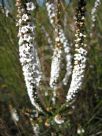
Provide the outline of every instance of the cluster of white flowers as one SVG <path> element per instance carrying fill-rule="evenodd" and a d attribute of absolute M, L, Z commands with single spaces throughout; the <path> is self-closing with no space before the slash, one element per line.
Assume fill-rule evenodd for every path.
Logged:
<path fill-rule="evenodd" d="M 63 84 L 66 85 L 67 85 L 70 74 L 71 76 L 72 70 L 72 62 L 71 64 L 72 59 L 71 52 L 70 53 L 71 49 L 70 46 L 67 39 L 66 39 L 65 35 L 63 31 L 63 29 L 60 29 L 59 35 L 61 43 L 62 43 L 64 50 L 66 62 L 66 71 L 65 76 L 63 80 Z"/>
<path fill-rule="evenodd" d="M 29 11 L 32 11 L 36 8 L 34 4 L 35 3 L 29 2 L 27 3 L 26 4 L 28 12 Z"/>
<path fill-rule="evenodd" d="M 47 3 L 46 1 L 46 6 L 49 18 L 51 24 L 54 25 L 55 25 L 55 18 L 56 16 L 55 7 L 54 3 L 50 3 L 49 0 Z"/>
<path fill-rule="evenodd" d="M 50 83 L 50 87 L 54 89 L 54 94 L 53 92 L 54 96 L 52 100 L 53 100 L 53 103 L 55 99 L 54 99 L 56 96 L 56 91 L 55 91 L 58 86 L 58 80 L 60 73 L 61 67 L 62 53 L 63 55 L 62 47 L 59 35 L 59 31 L 60 29 L 59 24 L 56 23 L 56 19 L 59 19 L 58 16 L 59 13 L 56 12 L 55 5 L 54 3 L 50 3 L 49 1 L 45 3 L 47 4 L 46 5 L 49 18 L 50 22 L 52 25 L 54 29 L 55 37 L 55 46 L 53 54 L 51 66 Z"/>
<path fill-rule="evenodd" d="M 49 2 L 47 2 L 46 5 L 49 18 L 50 21 L 55 30 L 55 34 L 56 32 L 56 31 L 58 32 L 58 36 L 60 36 L 55 38 L 58 39 L 64 50 L 66 62 L 66 72 L 65 76 L 63 80 L 63 84 L 66 85 L 67 85 L 68 80 L 70 75 L 71 75 L 72 70 L 71 59 L 71 55 L 70 50 L 71 50 L 67 39 L 66 38 L 63 30 L 60 24 L 56 24 L 55 22 L 56 20 L 57 12 L 54 4 Z M 51 72 L 50 85 L 52 88 L 57 87 L 57 83 L 56 85 L 57 81 L 58 77 L 59 77 L 61 64 L 63 51 L 62 50 L 61 48 L 57 48 L 57 49 L 55 48 L 53 57 L 52 61 Z M 56 25 L 59 25 L 59 31 L 57 31 L 56 29 Z"/>
<path fill-rule="evenodd" d="M 80 49 L 77 49 L 75 54 L 74 57 L 74 66 L 72 75 L 72 79 L 69 90 L 68 91 L 67 97 L 67 101 L 71 100 L 74 96 L 75 98 L 75 96 L 77 92 L 81 87 L 83 82 L 84 74 L 83 75 L 86 65 L 86 56 L 87 52 L 84 48 L 80 47 L 78 48 Z"/>
<path fill-rule="evenodd" d="M 19 39 L 19 52 L 20 60 L 22 67 L 23 73 L 25 80 L 26 85 L 28 93 L 31 102 L 39 111 L 43 111 L 42 110 L 38 103 L 39 100 L 37 92 L 37 88 L 39 88 L 40 80 L 41 82 L 42 74 L 40 64 L 37 51 L 35 42 L 34 41 L 34 29 L 35 27 L 32 20 L 30 13 L 35 7 L 33 3 L 31 2 L 26 3 L 26 9 L 22 8 L 21 4 L 19 0 L 17 0 L 16 4 L 18 9 L 18 20 L 17 24 L 19 27 L 18 37 Z"/>
<path fill-rule="evenodd" d="M 57 88 L 57 84 L 58 80 L 57 82 L 59 76 L 61 63 L 62 51 L 60 47 L 58 47 L 56 47 L 54 50 L 53 57 L 52 58 L 51 71 L 50 84 L 51 87 L 55 89 L 54 90 Z M 55 42 L 56 40 L 56 46 L 57 46 L 59 45 L 60 46 L 60 40 L 59 37 L 56 37 Z"/>
<path fill-rule="evenodd" d="M 92 7 L 91 15 L 92 25 L 91 26 L 92 28 L 95 27 L 96 15 L 97 9 L 101 3 L 101 1 L 100 0 L 96 0 L 93 8 Z"/>
<path fill-rule="evenodd" d="M 81 8 L 80 5 L 78 11 L 77 9 L 76 21 L 76 25 L 77 27 L 75 37 L 76 35 L 75 46 L 74 62 L 73 72 L 72 73 L 72 78 L 70 86 L 68 91 L 67 98 L 66 96 L 67 101 L 69 101 L 73 99 L 76 95 L 77 92 L 81 89 L 83 81 L 85 68 L 86 66 L 86 62 L 87 58 L 86 60 L 87 53 L 86 46 L 87 46 L 84 42 L 86 35 L 84 34 L 84 30 L 85 24 L 84 26 L 85 16 L 85 6 L 84 4 Z"/>
<path fill-rule="evenodd" d="M 53 96 L 52 100 L 55 105 L 56 91 L 56 90 L 58 86 L 58 80 L 60 73 L 61 68 L 62 56 L 63 50 L 62 52 L 61 43 L 59 37 L 56 37 L 55 39 L 56 45 L 55 46 L 57 47 L 55 47 L 52 59 L 51 67 L 50 80 L 50 87 L 54 89 L 53 92 Z"/>

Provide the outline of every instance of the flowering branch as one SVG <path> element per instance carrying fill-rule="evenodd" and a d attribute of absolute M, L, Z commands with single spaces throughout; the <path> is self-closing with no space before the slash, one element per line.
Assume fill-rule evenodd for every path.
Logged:
<path fill-rule="evenodd" d="M 40 64 L 36 47 L 36 44 L 34 40 L 34 33 L 35 35 L 34 29 L 35 27 L 32 20 L 31 15 L 31 11 L 35 9 L 34 3 L 30 2 L 25 3 L 24 8 L 22 5 L 21 0 L 16 0 L 17 12 L 18 12 L 17 16 L 18 20 L 17 24 L 19 28 L 18 36 L 19 40 L 19 52 L 20 60 L 22 67 L 24 77 L 28 93 L 30 100 L 32 104 L 37 110 L 42 111 L 41 105 L 38 96 L 38 91 L 41 79 L 42 79 L 42 74 Z"/>
<path fill-rule="evenodd" d="M 54 3 L 46 2 L 47 12 L 48 10 L 48 15 L 50 19 L 50 21 L 53 27 L 54 27 L 55 37 L 55 48 L 53 54 L 51 68 L 51 72 L 50 83 L 50 87 L 54 89 L 53 96 L 54 94 L 53 100 L 52 98 L 53 102 L 54 103 L 55 103 L 56 91 L 56 90 L 58 86 L 58 79 L 60 74 L 61 66 L 62 55 L 63 51 L 62 50 L 62 46 L 59 35 L 60 27 L 60 15 L 59 4 L 59 0 L 57 0 L 55 4 Z"/>
<path fill-rule="evenodd" d="M 48 14 L 50 21 L 50 22 L 55 30 L 56 32 L 56 29 L 55 29 L 57 25 L 60 27 L 59 28 L 58 36 L 60 36 L 56 39 L 59 40 L 62 46 L 62 47 L 64 50 L 66 62 L 66 73 L 64 78 L 62 82 L 63 82 L 64 85 L 67 85 L 68 80 L 70 75 L 71 75 L 72 70 L 71 59 L 72 59 L 70 51 L 70 49 L 71 51 L 70 46 L 66 37 L 62 28 L 60 21 L 59 20 L 58 24 L 57 24 L 55 22 L 57 14 L 57 12 L 61 13 L 60 12 L 60 8 L 59 7 L 59 11 L 56 12 L 56 9 L 54 3 L 50 3 L 48 0 L 46 3 Z M 61 59 L 62 55 L 60 55 L 60 58 L 59 59 L 61 64 Z M 60 1 L 59 0 L 58 5 L 60 5 Z M 61 50 L 61 54 L 63 53 Z M 59 75 L 59 72 L 55 72 L 58 73 Z M 60 71 L 59 68 L 58 71 Z M 58 74 L 58 76 L 57 79 L 59 76 Z M 58 19 L 60 20 L 60 18 Z"/>
<path fill-rule="evenodd" d="M 67 38 L 65 36 L 63 29 L 60 29 L 60 39 L 63 46 L 65 55 L 66 65 L 66 72 L 62 82 L 63 82 L 64 85 L 67 85 L 70 74 L 71 76 L 72 70 L 72 62 L 71 64 L 72 58 L 71 51 L 71 47 L 68 42 Z"/>
<path fill-rule="evenodd" d="M 95 26 L 96 18 L 97 7 L 98 8 L 101 3 L 101 1 L 100 0 L 96 0 L 94 4 L 94 7 L 92 8 L 91 15 L 91 22 L 92 20 L 91 28 L 92 30 Z"/>
<path fill-rule="evenodd" d="M 75 20 L 76 26 L 76 31 L 75 36 L 76 38 L 75 43 L 75 47 L 74 62 L 74 66 L 72 75 L 72 79 L 68 93 L 66 98 L 68 102 L 69 101 L 72 100 L 75 96 L 78 91 L 79 90 L 81 89 L 83 81 L 85 68 L 86 66 L 86 62 L 87 58 L 86 60 L 87 53 L 86 46 L 87 46 L 84 41 L 85 41 L 86 36 L 85 33 L 85 13 L 86 9 L 85 8 L 86 4 L 86 0 L 78 0 L 78 8 L 76 10 L 76 19 L 75 17 L 76 22 Z"/>

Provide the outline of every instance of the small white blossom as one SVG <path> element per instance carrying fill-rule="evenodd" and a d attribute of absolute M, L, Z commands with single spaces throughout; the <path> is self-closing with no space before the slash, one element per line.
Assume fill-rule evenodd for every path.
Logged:
<path fill-rule="evenodd" d="M 16 25 L 17 26 L 21 25 L 22 21 L 21 17 L 17 22 Z"/>
<path fill-rule="evenodd" d="M 26 4 L 28 12 L 29 11 L 33 11 L 35 8 L 34 4 L 32 3 L 34 2 L 29 2 L 27 3 Z"/>
<path fill-rule="evenodd" d="M 55 39 L 56 42 L 59 42 L 60 40 L 59 36 L 58 38 L 57 36 Z"/>
<path fill-rule="evenodd" d="M 25 35 L 24 33 L 23 40 L 27 42 L 31 42 L 33 38 L 31 35 L 26 33 Z"/>
<path fill-rule="evenodd" d="M 28 21 L 29 20 L 29 16 L 27 14 L 23 14 L 22 17 L 22 21 Z"/>
<path fill-rule="evenodd" d="M 20 37 L 19 40 L 18 44 L 19 43 L 20 46 L 24 41 L 22 37 Z M 18 35 L 19 37 L 20 35 L 21 34 Z M 23 35 L 21 35 L 21 36 L 22 36 Z"/>
<path fill-rule="evenodd" d="M 23 33 L 23 34 L 28 32 L 28 30 L 27 26 L 23 26 L 22 28 L 21 26 L 20 32 Z"/>

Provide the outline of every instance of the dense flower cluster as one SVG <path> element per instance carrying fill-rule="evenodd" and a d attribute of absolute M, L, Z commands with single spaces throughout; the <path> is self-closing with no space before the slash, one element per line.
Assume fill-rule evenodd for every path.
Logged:
<path fill-rule="evenodd" d="M 66 72 L 65 76 L 63 80 L 63 84 L 66 85 L 67 85 L 68 79 L 71 74 L 72 70 L 71 59 L 71 55 L 70 50 L 71 50 L 67 39 L 66 38 L 63 30 L 60 23 L 59 22 L 61 21 L 58 21 L 58 23 L 57 25 L 56 22 L 56 17 L 57 19 L 58 20 L 60 19 L 58 18 L 57 18 L 57 14 L 59 13 L 56 13 L 61 11 L 56 10 L 56 8 L 54 4 L 49 2 L 46 2 L 46 5 L 49 18 L 51 23 L 54 28 L 56 34 L 56 31 L 58 32 L 58 36 L 58 37 L 55 38 L 58 40 L 60 41 L 58 41 L 63 48 L 64 50 L 66 62 Z M 62 60 L 62 56 L 63 52 L 62 48 L 55 48 L 53 58 L 52 60 L 51 75 L 50 85 L 53 89 L 56 85 L 57 88 L 57 84 L 56 84 L 60 73 L 60 69 Z M 58 24 L 59 31 L 58 29 L 58 31 L 57 30 L 56 27 L 57 26 Z M 55 67 L 56 65 L 56 69 Z"/>
<path fill-rule="evenodd" d="M 92 9 L 91 14 L 92 18 L 91 16 L 92 25 L 91 26 L 92 28 L 95 27 L 96 15 L 97 9 L 101 3 L 101 1 L 100 0 L 96 0 L 93 8 Z"/>
<path fill-rule="evenodd" d="M 60 73 L 61 59 L 62 55 L 62 51 L 61 44 L 59 36 L 59 28 L 57 23 L 56 25 L 56 19 L 59 19 L 58 16 L 57 12 L 55 11 L 55 7 L 54 3 L 46 2 L 46 5 L 49 18 L 50 22 L 54 28 L 55 38 L 55 47 L 52 59 L 51 70 L 50 85 L 50 87 L 54 89 L 55 90 L 56 90 L 58 82 L 59 75 Z M 56 95 L 55 92 L 54 95 Z"/>
<path fill-rule="evenodd" d="M 56 90 L 58 86 L 58 81 L 60 73 L 61 68 L 62 54 L 63 54 L 62 45 L 60 40 L 59 33 L 60 27 L 58 22 L 59 20 L 59 13 L 58 9 L 59 10 L 57 6 L 56 8 L 54 3 L 50 3 L 49 1 L 45 3 L 47 4 L 46 5 L 49 18 L 50 22 L 52 25 L 54 29 L 55 39 L 55 47 L 53 53 L 51 66 L 50 81 L 50 87 L 53 88 L 53 99 L 52 97 L 53 104 L 55 104 L 56 96 Z"/>
<path fill-rule="evenodd" d="M 72 70 L 72 63 L 71 62 L 72 58 L 71 53 L 71 49 L 67 39 L 65 36 L 65 35 L 62 28 L 61 30 L 60 28 L 59 34 L 60 40 L 63 46 L 65 55 L 66 65 L 66 70 L 65 77 L 63 79 L 63 84 L 66 85 L 67 85 L 70 74 L 71 76 Z"/>
<path fill-rule="evenodd" d="M 19 27 L 18 37 L 19 39 L 19 52 L 20 60 L 22 67 L 23 73 L 25 80 L 26 85 L 28 93 L 29 96 L 32 104 L 40 111 L 42 111 L 38 103 L 39 103 L 38 93 L 37 89 L 39 86 L 42 76 L 41 67 L 40 69 L 40 64 L 37 51 L 35 42 L 34 41 L 34 29 L 35 27 L 32 20 L 30 12 L 35 8 L 34 4 L 31 2 L 26 3 L 26 8 L 24 8 L 21 4 L 20 0 L 17 0 L 16 3 L 18 14 L 17 16 L 18 20 L 17 24 Z"/>
<path fill-rule="evenodd" d="M 86 66 L 86 60 L 87 60 L 86 58 L 87 54 L 86 45 L 84 41 L 86 36 L 84 33 L 85 25 L 84 26 L 85 16 L 85 6 L 86 4 L 84 0 L 83 1 L 79 0 L 78 6 L 76 14 L 76 25 L 77 27 L 75 37 L 76 35 L 75 46 L 74 62 L 74 66 L 72 75 L 72 79 L 69 90 L 68 91 L 67 97 L 67 101 L 69 101 L 75 97 L 75 96 L 78 91 L 79 89 L 80 91 L 83 81 L 85 68 Z"/>
<path fill-rule="evenodd" d="M 58 86 L 58 80 L 60 73 L 61 68 L 62 56 L 62 52 L 63 54 L 61 43 L 59 37 L 59 36 L 55 38 L 55 47 L 52 59 L 51 69 L 50 82 L 50 87 L 54 89 L 53 93 L 54 97 L 53 99 L 52 97 L 53 103 L 55 103 L 56 94 L 56 90 Z"/>
<path fill-rule="evenodd" d="M 56 37 L 55 41 L 56 39 L 56 49 L 55 47 L 52 59 L 51 70 L 50 84 L 51 87 L 55 89 L 57 88 L 57 85 L 59 76 L 61 63 L 62 53 L 62 49 L 60 47 L 60 43 L 61 45 L 59 37 Z"/>
<path fill-rule="evenodd" d="M 55 19 L 56 15 L 57 15 L 55 11 L 55 7 L 54 3 L 50 3 L 50 1 L 48 1 L 47 3 L 46 1 L 46 6 L 49 18 L 50 22 L 54 27 L 55 23 Z"/>

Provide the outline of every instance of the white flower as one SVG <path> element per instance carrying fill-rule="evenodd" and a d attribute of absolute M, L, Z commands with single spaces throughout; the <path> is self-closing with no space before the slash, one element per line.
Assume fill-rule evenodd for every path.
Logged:
<path fill-rule="evenodd" d="M 26 3 L 26 4 L 28 12 L 29 11 L 33 11 L 36 7 L 35 7 L 33 2 L 30 2 Z"/>
<path fill-rule="evenodd" d="M 82 35 L 84 34 L 80 33 L 80 37 L 84 36 Z"/>
<path fill-rule="evenodd" d="M 52 25 L 54 22 L 54 20 L 52 19 L 50 21 Z"/>
<path fill-rule="evenodd" d="M 29 42 L 33 39 L 31 35 L 29 34 L 24 34 L 23 39 L 25 40 L 23 41 Z"/>
<path fill-rule="evenodd" d="M 27 14 L 23 14 L 22 19 L 24 21 L 28 21 L 29 20 L 29 16 Z"/>
<path fill-rule="evenodd" d="M 19 45 L 21 45 L 24 41 L 22 37 L 20 37 L 19 40 Z"/>
<path fill-rule="evenodd" d="M 82 39 L 80 38 L 78 38 L 74 41 L 77 43 Z"/>
<path fill-rule="evenodd" d="M 79 48 L 79 44 L 75 44 L 76 49 L 78 46 Z"/>
<path fill-rule="evenodd" d="M 60 40 L 59 36 L 58 38 L 57 36 L 55 39 L 56 42 L 59 42 Z"/>
<path fill-rule="evenodd" d="M 22 26 L 20 30 L 21 33 L 27 33 L 28 31 L 28 30 L 27 26 Z"/>
<path fill-rule="evenodd" d="M 19 19 L 17 22 L 16 26 L 18 26 L 22 24 L 22 19 Z"/>
<path fill-rule="evenodd" d="M 27 28 L 33 33 L 34 33 L 35 27 L 32 23 L 28 22 Z"/>
<path fill-rule="evenodd" d="M 46 2 L 45 6 L 46 4 L 46 8 L 47 6 L 48 8 L 49 2 Z"/>

